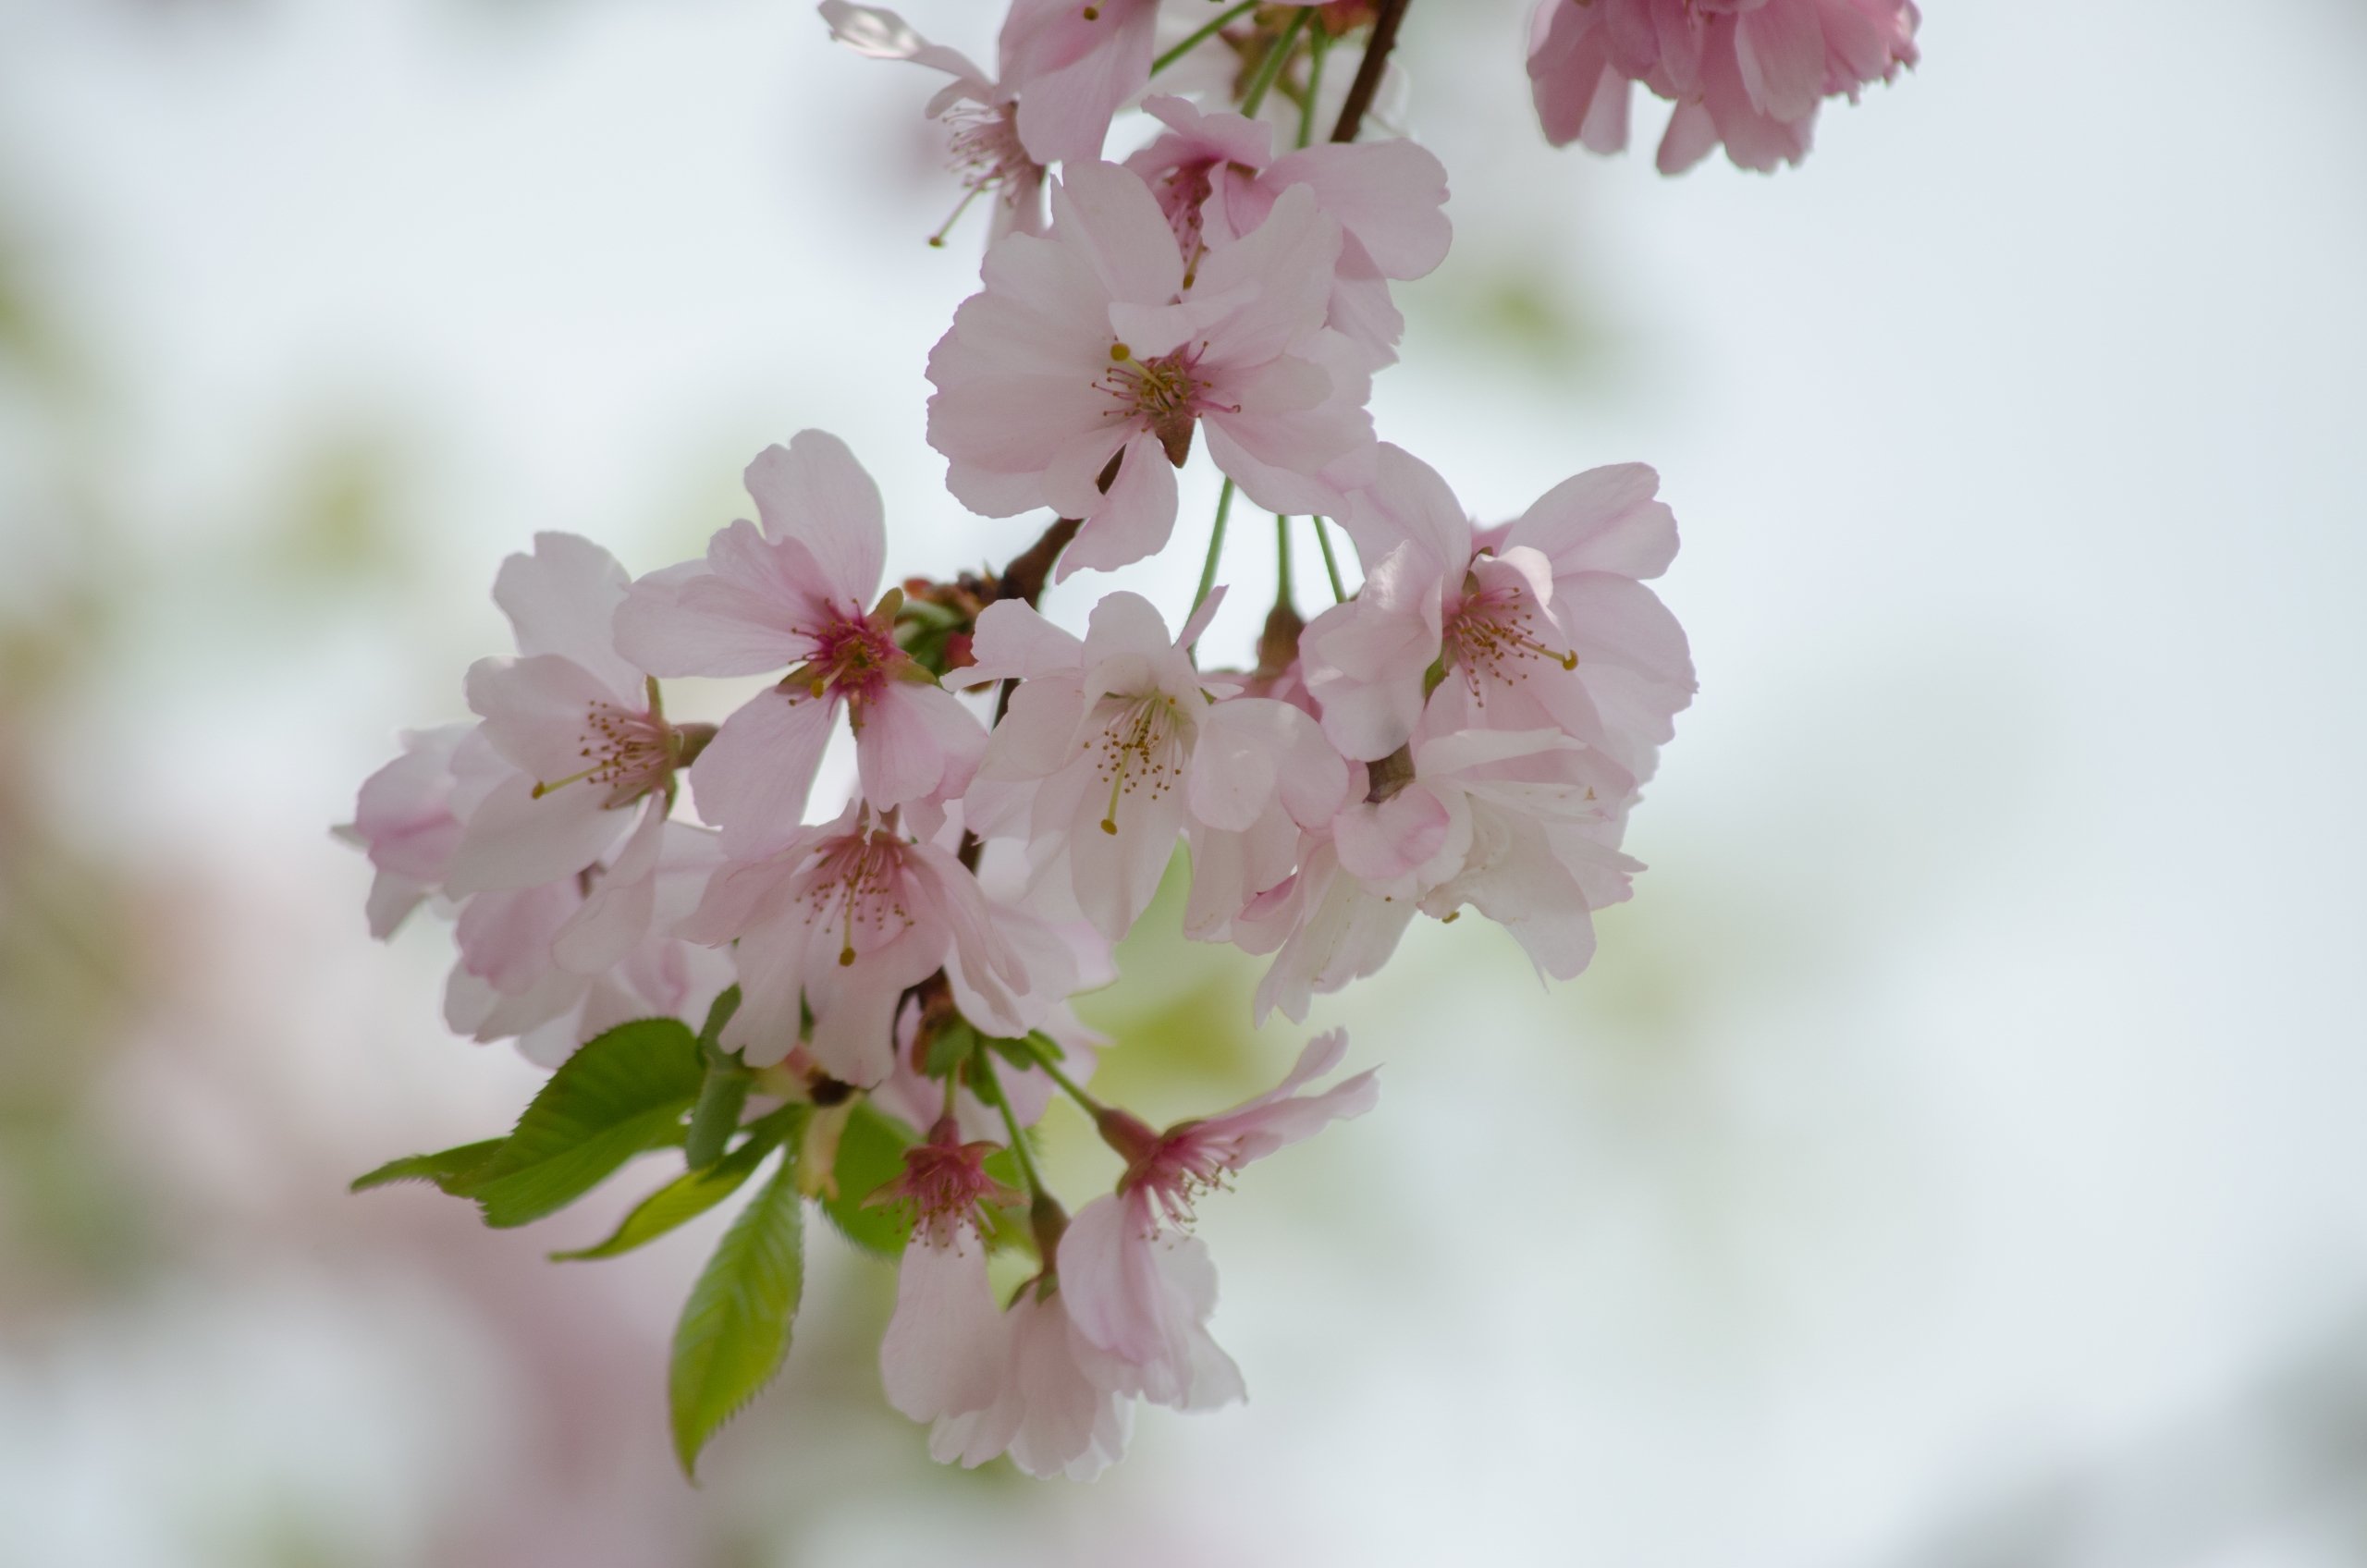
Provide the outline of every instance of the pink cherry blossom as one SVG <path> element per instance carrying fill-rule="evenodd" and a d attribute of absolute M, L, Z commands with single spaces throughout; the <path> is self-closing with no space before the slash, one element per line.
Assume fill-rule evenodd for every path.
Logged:
<path fill-rule="evenodd" d="M 1012 235 L 987 252 L 983 291 L 965 301 L 930 359 L 929 442 L 949 459 L 948 486 L 973 511 L 1001 517 L 1048 506 L 1084 523 L 1057 568 L 1061 578 L 1081 568 L 1116 569 L 1158 551 L 1171 534 L 1178 503 L 1174 473 L 1203 428 L 1211 458 L 1258 505 L 1278 512 L 1335 514 L 1370 467 L 1369 356 L 1325 322 L 1343 233 L 1305 184 L 1286 189 L 1254 232 L 1209 255 L 1189 277 L 1163 213 L 1140 177 L 1111 165 L 1069 165 L 1052 193 L 1053 226 L 1046 238 Z"/>
<path fill-rule="evenodd" d="M 962 204 L 931 240 L 938 244 L 971 200 L 992 191 L 989 241 L 1010 232 L 1038 233 L 1043 226 L 1044 164 L 1029 154 L 1019 137 L 1017 87 L 994 80 L 959 51 L 929 43 L 893 11 L 835 0 L 822 0 L 818 9 L 838 40 L 869 57 L 909 61 L 948 74 L 952 80 L 929 101 L 926 113 L 949 127 L 950 162 L 964 190 Z"/>
<path fill-rule="evenodd" d="M 1697 686 L 1686 632 L 1645 582 L 1664 573 L 1679 547 L 1674 512 L 1657 498 L 1658 475 L 1647 465 L 1630 463 L 1589 470 L 1556 485 L 1512 523 L 1478 533 L 1477 546 L 1507 557 L 1529 549 L 1544 557 L 1551 575 L 1551 605 L 1558 631 L 1577 660 L 1577 672 L 1600 724 L 1599 744 L 1641 782 L 1655 770 L 1658 748 L 1673 739 L 1674 715 L 1689 704 Z"/>
<path fill-rule="evenodd" d="M 513 772 L 472 725 L 453 725 L 401 734 L 402 753 L 366 778 L 360 791 L 353 822 L 336 830 L 340 838 L 364 848 L 375 873 L 366 909 L 372 936 L 386 939 L 416 905 L 440 889 L 469 811 L 494 784 Z"/>
<path fill-rule="evenodd" d="M 982 724 L 894 641 L 892 622 L 898 592 L 872 609 L 885 564 L 884 517 L 877 488 L 841 442 L 824 432 L 808 431 L 759 455 L 744 475 L 763 523 L 738 521 L 713 536 L 705 559 L 640 580 L 615 617 L 619 644 L 656 675 L 739 676 L 793 667 L 779 686 L 732 713 L 690 770 L 693 791 L 703 818 L 721 827 L 727 853 L 743 860 L 775 848 L 798 826 L 837 713 L 844 707 L 852 725 L 864 799 L 882 810 L 950 797 L 964 788 L 985 742 Z"/>
<path fill-rule="evenodd" d="M 734 862 L 716 874 L 698 910 L 682 929 L 691 939 L 714 944 L 730 942 L 743 996 L 721 1039 L 753 1066 L 776 1064 L 801 1039 L 803 1012 L 813 1015 L 809 1053 L 825 1072 L 865 1087 L 885 1079 L 894 1065 L 896 1013 L 903 992 L 943 966 L 971 991 L 1014 1010 L 1018 996 L 1040 988 L 1061 997 L 1073 977 L 1063 949 L 1022 949 L 1002 928 L 1004 918 L 954 854 L 932 843 L 913 842 L 858 802 L 831 825 L 798 829 L 782 849 L 760 860 Z"/>
<path fill-rule="evenodd" d="M 520 657 L 481 659 L 468 671 L 467 694 L 486 742 L 516 771 L 493 785 L 473 806 L 446 864 L 446 890 L 453 895 L 537 887 L 605 861 L 630 832 L 650 833 L 666 815 L 686 738 L 660 711 L 655 681 L 616 649 L 611 621 L 627 591 L 627 576 L 607 552 L 572 534 L 538 533 L 533 555 L 509 557 L 497 574 L 494 596 L 513 624 Z"/>
<path fill-rule="evenodd" d="M 1179 96 L 1153 96 L 1144 106 L 1171 129 L 1125 162 L 1150 186 L 1175 233 L 1189 271 L 1209 251 L 1231 243 L 1265 223 L 1282 191 L 1301 184 L 1313 190 L 1319 209 L 1339 223 L 1343 233 L 1329 308 L 1329 324 L 1387 361 L 1402 336 L 1404 323 L 1390 296 L 1389 280 L 1414 280 L 1431 273 L 1446 257 L 1453 230 L 1443 212 L 1448 180 L 1442 165 L 1418 144 L 1403 139 L 1348 144 L 1322 143 L 1275 157 L 1273 127 L 1229 113 L 1205 113 Z"/>
<path fill-rule="evenodd" d="M 1844 93 L 1854 101 L 1863 85 L 1916 64 L 1919 13 L 1912 0 L 1541 0 L 1533 20 L 1528 67 L 1538 112 L 1549 140 L 1560 146 L 1576 140 L 1597 153 L 1617 152 L 1626 145 L 1629 83 L 1637 80 L 1676 105 L 1661 145 L 1657 162 L 1662 173 L 1681 173 L 1722 142 L 1736 165 L 1763 171 L 1799 160 L 1808 150 L 1821 100 Z"/>
<path fill-rule="evenodd" d="M 668 1014 L 696 1024 L 712 998 L 731 982 L 731 967 L 725 956 L 673 939 L 675 932 L 696 908 L 718 859 L 713 835 L 685 825 L 656 820 L 658 833 L 637 829 L 613 866 L 595 865 L 532 888 L 481 891 L 460 902 L 455 930 L 459 957 L 447 986 L 446 1015 L 454 1031 L 484 1041 L 518 1035 L 529 1059 L 553 1066 L 583 1039 L 632 1018 Z"/>
<path fill-rule="evenodd" d="M 1468 904 L 1515 935 L 1543 975 L 1568 980 L 1583 970 L 1594 951 L 1591 911 L 1625 899 L 1636 864 L 1616 850 L 1635 780 L 1605 754 L 1555 729 L 1511 731 L 1474 728 L 1471 700 L 1460 686 L 1448 684 L 1435 693 L 1405 751 L 1373 771 L 1363 798 L 1334 818 L 1327 841 L 1304 848 L 1301 871 L 1257 900 L 1233 924 L 1233 940 L 1247 950 L 1277 953 L 1255 999 L 1259 1020 L 1274 1008 L 1301 1020 L 1312 992 L 1335 990 L 1379 969 L 1417 910 L 1444 920 Z"/>
<path fill-rule="evenodd" d="M 1279 1086 L 1220 1115 L 1177 1124 L 1161 1134 L 1122 1111 L 1105 1109 L 1098 1118 L 1103 1135 L 1129 1162 L 1113 1193 L 1096 1199 L 1077 1214 L 1059 1246 L 1060 1273 L 1072 1318 L 1085 1340 L 1131 1370 L 1121 1386 L 1156 1403 L 1198 1410 L 1243 1397 L 1239 1370 L 1208 1335 L 1205 1324 L 1215 1305 L 1215 1273 L 1201 1243 L 1175 1232 L 1189 1222 L 1196 1195 L 1226 1183 L 1246 1165 L 1312 1135 L 1332 1121 L 1363 1115 L 1378 1102 L 1378 1084 L 1371 1070 L 1311 1095 L 1299 1091 L 1340 1064 L 1347 1048 L 1344 1032 L 1333 1031 L 1312 1039 Z"/>
<path fill-rule="evenodd" d="M 1277 1009 L 1295 1022 L 1304 1022 L 1313 994 L 1330 994 L 1379 972 L 1394 951 L 1417 911 L 1413 902 L 1372 891 L 1342 868 L 1333 840 L 1326 834 L 1306 836 L 1300 847 L 1298 870 L 1257 896 L 1228 924 L 1229 939 L 1249 953 L 1276 955 L 1254 994 L 1253 1017 L 1261 1022 Z"/>
<path fill-rule="evenodd" d="M 1653 497 L 1658 477 L 1641 464 L 1590 471 L 1558 485 L 1513 525 L 1477 533 L 1452 492 L 1433 471 L 1397 448 L 1383 447 L 1378 481 L 1355 496 L 1345 523 L 1370 568 L 1356 597 L 1317 617 L 1299 643 L 1309 692 L 1320 706 L 1326 734 L 1348 756 L 1376 762 L 1405 743 L 1435 683 L 1461 685 L 1479 722 L 1505 730 L 1555 728 L 1604 751 L 1637 778 L 1647 777 L 1695 687 L 1684 632 L 1640 578 L 1662 571 L 1677 545 L 1673 514 Z"/>
<path fill-rule="evenodd" d="M 931 1432 L 930 1452 L 936 1460 L 975 1467 L 1007 1452 L 1016 1467 L 1033 1476 L 1091 1480 L 1122 1456 L 1131 1433 L 1132 1402 L 1110 1387 L 1109 1358 L 1083 1339 L 1072 1322 L 1063 1294 L 1048 1280 L 1025 1287 L 1000 1317 L 992 1366 L 992 1398 L 977 1409 L 939 1417 Z"/>
<path fill-rule="evenodd" d="M 1073 908 L 1112 941 L 1122 936 L 1147 905 L 1186 827 L 1210 834 L 1251 832 L 1275 808 L 1323 818 L 1345 794 L 1345 768 L 1302 711 L 1270 699 L 1221 700 L 1191 662 L 1188 649 L 1220 600 L 1213 594 L 1172 642 L 1157 610 L 1138 595 L 1120 591 L 1100 601 L 1081 641 L 1015 602 L 991 606 L 978 622 L 971 680 L 1019 678 L 1005 720 L 996 729 L 965 806 L 981 834 L 1015 836 L 1027 840 L 1036 867 L 1034 887 L 1058 913 Z"/>
<path fill-rule="evenodd" d="M 983 1162 L 1000 1146 L 986 1141 L 963 1142 L 958 1122 L 950 1116 L 939 1118 L 927 1138 L 905 1150 L 903 1171 L 869 1201 L 909 1208 L 914 1226 L 901 1262 L 896 1306 L 880 1346 L 881 1373 L 891 1404 L 912 1419 L 926 1421 L 979 1410 L 993 1401 L 1002 1327 L 987 1275 L 982 1210 L 1016 1203 L 1021 1196 L 987 1176 Z"/>

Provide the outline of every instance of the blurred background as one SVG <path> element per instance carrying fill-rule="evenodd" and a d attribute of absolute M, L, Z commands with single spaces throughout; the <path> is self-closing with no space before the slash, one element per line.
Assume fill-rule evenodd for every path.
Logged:
<path fill-rule="evenodd" d="M 0 1562 L 47 1567 L 1473 1562 L 1811 1568 L 2367 1564 L 2367 11 L 2337 0 L 2158 1 L 1932 0 L 1917 74 L 1826 114 L 1807 165 L 1762 179 L 1717 162 L 1669 182 L 1649 165 L 1662 112 L 1638 101 L 1639 155 L 1551 153 L 1529 120 L 1514 0 L 1428 0 L 1408 21 L 1413 125 L 1453 171 L 1455 252 L 1401 298 L 1412 325 L 1375 413 L 1490 521 L 1597 462 L 1655 462 L 1687 542 L 1662 591 L 1691 630 L 1703 688 L 1633 826 L 1644 876 L 1581 981 L 1547 991 L 1484 923 L 1420 928 L 1385 975 L 1318 1008 L 1384 1076 L 1383 1106 L 1202 1207 L 1252 1403 L 1207 1417 L 1145 1411 L 1131 1458 L 1092 1487 L 938 1468 L 877 1390 L 889 1273 L 819 1234 L 789 1372 L 681 1483 L 664 1443 L 664 1342 L 720 1217 L 617 1262 L 548 1265 L 541 1253 L 600 1235 L 636 1182 L 525 1233 L 493 1234 L 432 1190 L 343 1191 L 382 1158 L 497 1133 L 537 1081 L 513 1052 L 448 1038 L 436 1013 L 448 933 L 422 919 L 383 950 L 363 931 L 364 863 L 326 837 L 400 727 L 457 718 L 464 663 L 508 643 L 486 594 L 496 563 L 541 527 L 583 531 L 643 570 L 683 557 L 742 507 L 738 470 L 761 445 L 818 423 L 847 436 L 889 496 L 892 573 L 1000 562 L 1036 526 L 961 514 L 923 437 L 924 356 L 975 276 L 976 215 L 942 252 L 921 244 L 950 203 L 920 73 L 840 52 L 797 0 L 0 0 Z M 1304 1032 L 1245 1029 L 1250 961 L 1179 942 L 1164 902 L 1089 1015 L 1115 1037 L 1106 1081 L 1159 1117 L 1202 1111 L 1271 1081 Z M 1273 574 L 1267 533 L 1237 522 L 1217 645 L 1245 656 Z M 1176 558 L 1122 577 L 1181 613 L 1207 491 L 1188 491 Z M 984 55 L 998 6 L 909 0 L 913 20 Z M 1053 1122 L 1055 1179 L 1079 1194 L 1110 1173 L 1080 1121 Z M 1108 582 L 1087 575 L 1047 604 L 1073 620 Z"/>

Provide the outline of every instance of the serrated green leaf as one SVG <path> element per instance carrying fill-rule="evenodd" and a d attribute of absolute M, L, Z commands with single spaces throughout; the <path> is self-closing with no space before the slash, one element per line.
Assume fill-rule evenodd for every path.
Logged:
<path fill-rule="evenodd" d="M 736 1218 L 692 1290 L 674 1337 L 669 1381 L 671 1424 L 676 1451 L 685 1474 L 695 1478 L 695 1462 L 708 1439 L 773 1378 L 785 1357 L 802 1287 L 803 1200 L 797 1190 L 794 1145 L 773 1176 Z"/>
<path fill-rule="evenodd" d="M 619 1025 L 584 1045 L 559 1068 L 526 1109 L 516 1129 L 483 1170 L 472 1175 L 472 1190 L 488 1225 L 506 1229 L 542 1218 L 576 1200 L 639 1152 L 681 1141 L 681 1117 L 693 1102 L 704 1080 L 704 1066 L 694 1035 L 678 1020 L 652 1019 Z"/>
<path fill-rule="evenodd" d="M 753 1082 L 748 1072 L 734 1061 L 709 1060 L 703 1085 L 693 1109 L 685 1141 L 685 1158 L 692 1170 L 702 1170 L 719 1161 L 737 1126 Z"/>
<path fill-rule="evenodd" d="M 707 1168 L 691 1170 L 649 1195 L 625 1218 L 608 1238 L 589 1248 L 550 1253 L 551 1261 L 587 1260 L 616 1256 L 646 1244 L 704 1213 L 738 1190 L 793 1130 L 796 1122 L 779 1111 L 750 1125 L 750 1136 L 735 1150 Z M 804 1107 L 788 1108 L 803 1117 Z"/>
<path fill-rule="evenodd" d="M 833 1173 L 838 1195 L 821 1201 L 823 1211 L 839 1231 L 860 1247 L 889 1258 L 900 1257 L 910 1231 L 909 1219 L 896 1207 L 865 1207 L 865 1200 L 903 1170 L 903 1150 L 917 1140 L 913 1131 L 866 1100 L 853 1107 L 840 1136 Z"/>
<path fill-rule="evenodd" d="M 453 1195 L 469 1196 L 471 1179 L 507 1141 L 497 1138 L 392 1160 L 353 1180 L 349 1191 L 359 1193 L 402 1181 L 427 1181 Z"/>

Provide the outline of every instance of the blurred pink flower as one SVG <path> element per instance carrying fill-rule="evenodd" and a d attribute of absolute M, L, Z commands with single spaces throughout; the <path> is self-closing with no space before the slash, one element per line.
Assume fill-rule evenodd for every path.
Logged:
<path fill-rule="evenodd" d="M 1027 153 L 1018 132 L 1018 104 L 1015 83 L 996 81 L 959 51 L 929 43 L 893 11 L 836 0 L 822 0 L 818 9 L 838 40 L 869 57 L 907 61 L 948 74 L 952 80 L 929 101 L 925 113 L 949 126 L 950 159 L 966 192 L 955 216 L 976 196 L 994 191 L 988 241 L 1011 232 L 1039 233 L 1043 226 L 1044 164 Z M 950 218 L 931 242 L 940 241 L 954 221 Z M 1006 56 L 1002 66 L 1007 77 L 1012 65 Z"/>
<path fill-rule="evenodd" d="M 1762 171 L 1799 160 L 1808 150 L 1821 100 L 1844 93 L 1854 101 L 1862 86 L 1918 62 L 1914 35 L 1920 18 L 1913 0 L 1542 0 L 1533 18 L 1528 67 L 1536 105 L 1548 139 L 1558 146 L 1576 141 L 1600 153 L 1622 150 L 1627 141 L 1629 83 L 1637 80 L 1676 105 L 1660 146 L 1657 164 L 1663 173 L 1681 173 L 1722 142 L 1736 165 Z"/>

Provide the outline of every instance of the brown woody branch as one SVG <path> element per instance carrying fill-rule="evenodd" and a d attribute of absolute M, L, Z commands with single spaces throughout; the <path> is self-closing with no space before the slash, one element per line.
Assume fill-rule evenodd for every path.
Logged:
<path fill-rule="evenodd" d="M 1395 45 L 1399 27 L 1411 0 L 1379 0 L 1373 31 L 1331 138 L 1333 142 L 1355 141 L 1379 90 L 1390 54 Z"/>

